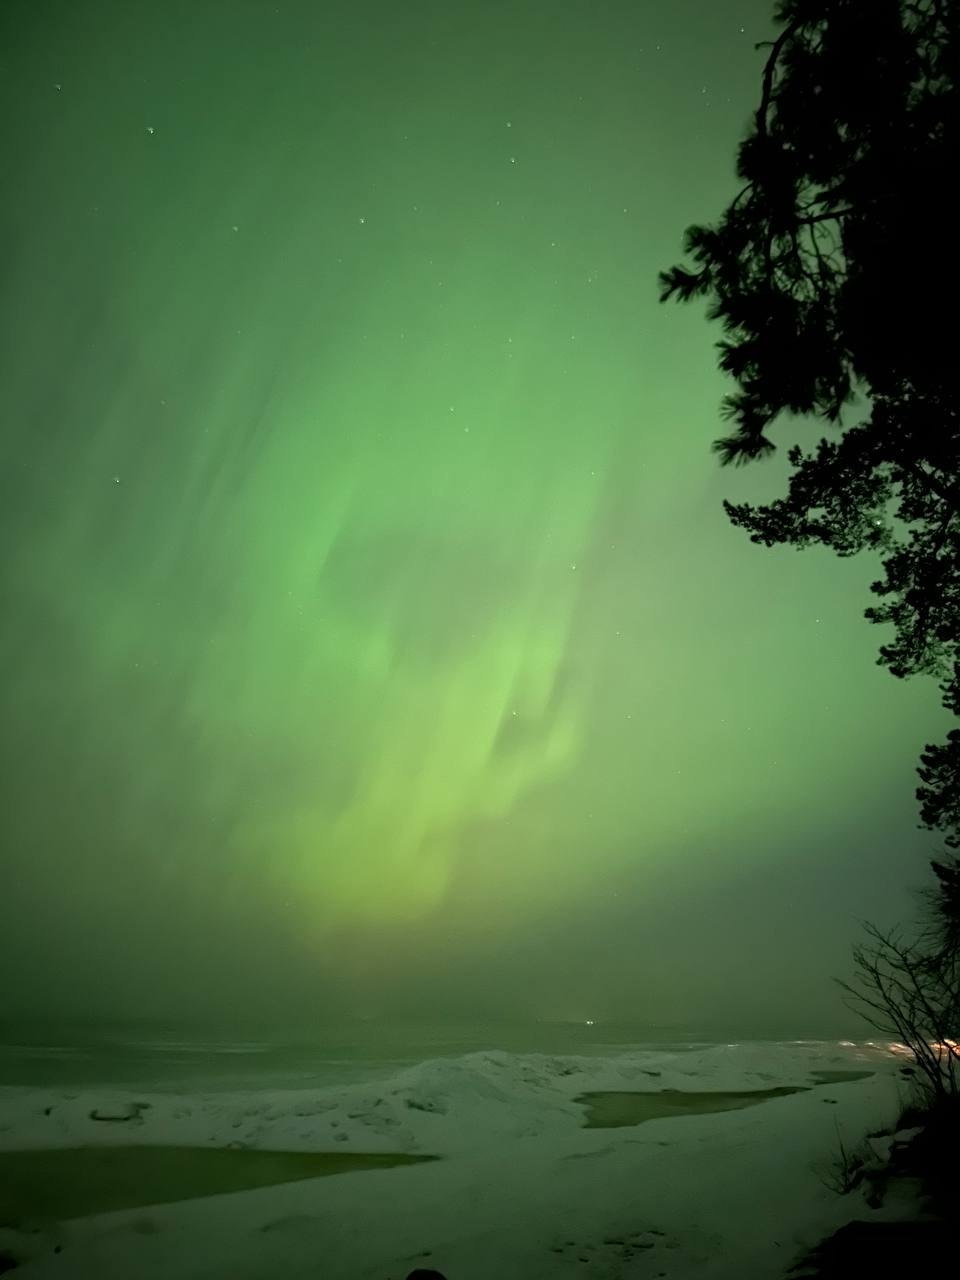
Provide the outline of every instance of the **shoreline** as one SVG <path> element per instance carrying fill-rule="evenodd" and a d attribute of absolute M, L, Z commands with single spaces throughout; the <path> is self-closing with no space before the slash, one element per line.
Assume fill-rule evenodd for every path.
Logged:
<path fill-rule="evenodd" d="M 203 1279 L 255 1280 L 279 1272 L 288 1280 L 313 1280 L 320 1267 L 326 1280 L 394 1280 L 420 1264 L 435 1267 L 451 1280 L 564 1278 L 587 1261 L 598 1274 L 616 1275 L 641 1252 L 660 1259 L 671 1280 L 724 1280 L 781 1275 L 788 1264 L 854 1216 L 856 1206 L 828 1193 L 811 1166 L 833 1152 L 837 1124 L 850 1139 L 886 1120 L 897 1103 L 896 1058 L 872 1049 L 716 1046 L 692 1053 L 623 1055 L 601 1061 L 491 1052 L 420 1064 L 379 1085 L 206 1096 L 0 1090 L 0 1151 L 32 1150 L 37 1169 L 54 1168 L 64 1145 L 126 1151 L 125 1160 L 154 1160 L 143 1148 L 204 1147 L 198 1157 L 243 1175 L 260 1159 L 306 1160 L 307 1178 L 234 1189 L 215 1185 L 204 1198 L 151 1203 L 63 1221 L 46 1232 L 6 1243 L 24 1254 L 24 1280 L 91 1280 L 109 1272 L 133 1280 L 161 1280 L 214 1250 Z M 309 1175 L 309 1161 L 328 1161 L 327 1174 Z M 358 1160 L 348 1172 L 338 1160 Z"/>

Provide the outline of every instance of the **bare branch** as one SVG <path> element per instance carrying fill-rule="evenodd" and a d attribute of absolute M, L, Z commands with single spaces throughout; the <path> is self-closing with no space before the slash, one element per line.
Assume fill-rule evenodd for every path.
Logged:
<path fill-rule="evenodd" d="M 804 25 L 799 20 L 785 27 L 773 44 L 764 69 L 762 97 L 760 105 L 756 113 L 756 122 L 758 133 L 764 137 L 768 137 L 767 116 L 771 102 L 773 87 L 773 81 L 776 65 L 783 48 L 787 42 Z"/>

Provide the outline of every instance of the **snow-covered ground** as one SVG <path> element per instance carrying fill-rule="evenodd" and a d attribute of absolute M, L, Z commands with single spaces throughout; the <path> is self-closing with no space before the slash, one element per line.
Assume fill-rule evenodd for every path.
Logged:
<path fill-rule="evenodd" d="M 71 1220 L 59 1226 L 59 1252 L 37 1238 L 37 1256 L 15 1272 L 25 1280 L 47 1277 L 115 1280 L 402 1280 L 415 1265 L 437 1268 L 450 1280 L 593 1280 L 641 1277 L 747 1280 L 778 1277 L 800 1252 L 855 1216 L 896 1217 L 905 1206 L 890 1202 L 871 1212 L 858 1192 L 840 1198 L 820 1181 L 838 1149 L 838 1132 L 848 1147 L 895 1120 L 903 1087 L 895 1072 L 905 1059 L 891 1048 L 869 1045 L 800 1043 L 730 1045 L 679 1053 L 632 1052 L 607 1059 L 485 1052 L 421 1063 L 379 1083 L 310 1090 L 183 1096 L 115 1090 L 0 1090 L 0 1151 L 110 1144 L 244 1147 L 272 1150 L 430 1153 L 444 1157 L 433 1162 L 332 1176 Z M 584 1128 L 587 1108 L 573 1099 L 586 1092 L 765 1090 L 777 1086 L 805 1086 L 802 1091 L 737 1110 L 663 1118 L 621 1128 Z M 824 1085 L 814 1072 L 872 1071 L 870 1078 Z M 130 1120 L 93 1119 L 91 1111 Z"/>

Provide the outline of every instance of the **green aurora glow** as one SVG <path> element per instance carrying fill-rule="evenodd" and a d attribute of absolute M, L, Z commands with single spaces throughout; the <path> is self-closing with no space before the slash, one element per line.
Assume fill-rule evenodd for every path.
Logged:
<path fill-rule="evenodd" d="M 8 0 L 0 24 L 8 160 L 0 236 L 7 257 L 0 351 L 4 564 L 3 814 L 10 880 L 1 960 L 28 976 L 17 999 L 56 1008 L 463 1010 L 671 1019 L 828 1016 L 858 915 L 899 916 L 933 841 L 915 832 L 914 769 L 921 745 L 942 732 L 934 687 L 898 684 L 873 664 L 881 633 L 862 621 L 874 565 L 756 548 L 726 522 L 719 499 L 767 499 L 782 490 L 785 462 L 722 474 L 710 452 L 723 386 L 702 309 L 657 306 L 655 272 L 678 258 L 683 227 L 718 214 L 734 191 L 733 154 L 757 95 L 770 6 L 761 0 L 495 4 L 92 0 Z"/>

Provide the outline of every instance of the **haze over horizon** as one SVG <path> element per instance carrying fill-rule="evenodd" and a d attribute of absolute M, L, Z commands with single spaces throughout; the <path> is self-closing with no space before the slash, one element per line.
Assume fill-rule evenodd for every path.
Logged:
<path fill-rule="evenodd" d="M 136 0 L 8 0 L 0 17 L 9 196 L 0 209 L 6 276 L 0 350 L 2 580 L 0 757 L 5 923 L 0 940 L 6 1014 L 284 1021 L 323 1015 L 634 1020 L 659 1025 L 848 1026 L 832 977 L 847 975 L 860 919 L 907 920 L 937 837 L 917 830 L 916 761 L 945 724 L 934 681 L 897 682 L 875 662 L 886 631 L 863 620 L 876 560 L 757 548 L 727 522 L 720 499 L 763 501 L 783 492 L 786 459 L 722 472 L 710 450 L 725 389 L 702 307 L 659 307 L 655 274 L 679 258 L 684 227 L 717 218 L 736 190 L 734 154 L 758 97 L 771 0 L 452 5 L 171 0 L 159 9 Z M 773 438 L 814 444 L 823 428 L 783 423 Z"/>

